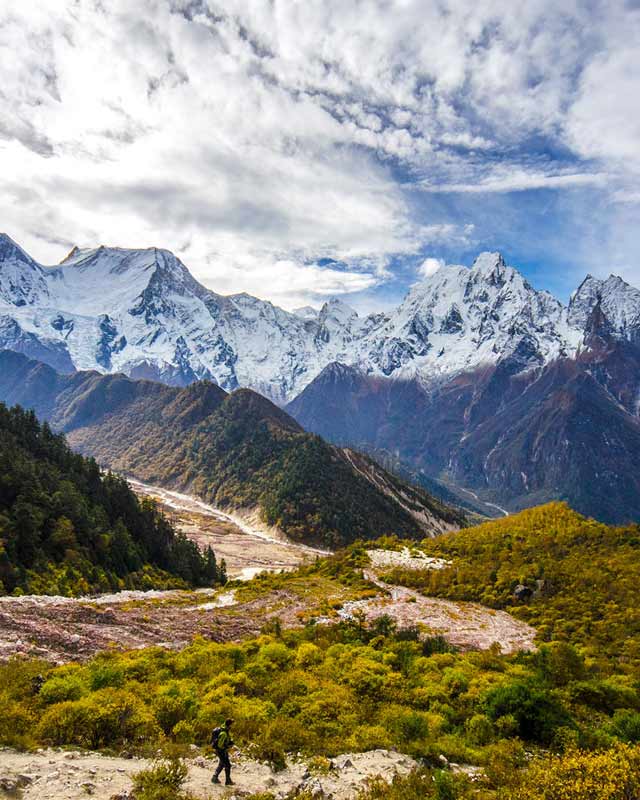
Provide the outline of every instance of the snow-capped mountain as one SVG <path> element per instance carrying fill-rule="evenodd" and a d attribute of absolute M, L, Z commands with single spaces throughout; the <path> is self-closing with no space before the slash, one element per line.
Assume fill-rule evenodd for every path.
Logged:
<path fill-rule="evenodd" d="M 419 374 L 429 379 L 470 369 L 482 363 L 494 363 L 517 348 L 524 340 L 530 353 L 531 365 L 538 365 L 575 351 L 582 340 L 582 330 L 568 324 L 568 310 L 548 293 L 535 291 L 517 270 L 507 266 L 499 253 L 482 253 L 470 269 L 462 266 L 447 266 L 413 287 L 400 306 L 369 335 L 360 355 L 360 367 L 378 369 L 383 375 L 408 378 Z"/>
<path fill-rule="evenodd" d="M 40 266 L 5 235 L 0 240 L 0 346 L 26 353 L 64 371 L 93 369 L 103 372 L 123 372 L 134 377 L 156 378 L 170 384 L 182 385 L 207 377 L 229 391 L 246 385 L 281 403 L 314 377 L 327 361 L 343 353 L 344 343 L 351 340 L 350 325 L 357 315 L 337 300 L 327 303 L 314 320 L 305 319 L 249 295 L 221 296 L 200 285 L 175 255 L 162 249 L 131 250 L 102 247 L 90 250 L 73 250 L 61 264 L 51 267 Z"/>
<path fill-rule="evenodd" d="M 640 342 L 640 291 L 628 284 L 618 276 L 611 275 L 604 281 L 588 275 L 580 286 L 572 295 L 569 306 L 569 323 L 579 329 L 584 329 L 595 307 L 599 306 L 611 327 L 613 333 L 617 338 Z"/>
<path fill-rule="evenodd" d="M 494 364 L 516 353 L 523 369 L 549 363 L 560 356 L 574 355 L 583 344 L 589 315 L 597 305 L 610 321 L 615 335 L 633 340 L 640 336 L 640 292 L 612 275 L 606 282 L 587 277 L 566 307 L 546 292 L 537 291 L 497 253 L 482 253 L 470 268 L 449 265 L 413 287 L 399 307 L 390 313 L 362 317 L 340 300 L 332 299 L 318 311 L 309 307 L 289 312 L 247 294 L 221 296 L 199 284 L 175 255 L 163 249 L 132 250 L 116 248 L 74 249 L 61 264 L 49 267 L 38 264 L 6 235 L 0 235 L 0 348 L 13 349 L 46 362 L 63 371 L 94 369 L 104 373 L 121 371 L 133 377 L 152 377 L 177 386 L 208 377 L 229 391 L 241 386 L 251 387 L 279 403 L 288 402 L 305 388 L 330 362 L 342 362 L 370 375 L 438 381 L 482 364 Z"/>

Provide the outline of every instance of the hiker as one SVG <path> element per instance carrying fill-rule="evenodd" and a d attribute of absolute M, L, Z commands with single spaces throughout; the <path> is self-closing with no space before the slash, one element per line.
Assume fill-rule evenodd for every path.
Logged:
<path fill-rule="evenodd" d="M 211 743 L 219 759 L 218 765 L 212 779 L 212 783 L 220 783 L 219 776 L 223 769 L 225 773 L 225 785 L 234 785 L 231 779 L 231 765 L 229 757 L 229 749 L 234 746 L 230 733 L 230 729 L 234 721 L 232 718 L 227 718 L 222 726 L 215 728 L 212 734 L 212 738 Z"/>

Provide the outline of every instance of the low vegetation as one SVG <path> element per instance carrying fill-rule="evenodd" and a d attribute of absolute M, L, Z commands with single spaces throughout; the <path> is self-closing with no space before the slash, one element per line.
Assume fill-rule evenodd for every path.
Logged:
<path fill-rule="evenodd" d="M 197 800 L 193 795 L 183 790 L 183 785 L 187 776 L 187 768 L 178 758 L 165 761 L 159 761 L 150 768 L 139 772 L 133 777 L 132 800 Z"/>
<path fill-rule="evenodd" d="M 619 671 L 634 674 L 640 665 L 640 608 L 637 602 L 637 588 L 640 582 L 640 528 L 636 525 L 614 527 L 583 517 L 561 503 L 550 503 L 515 515 L 424 542 L 422 547 L 429 555 L 451 560 L 451 567 L 436 571 L 392 570 L 385 576 L 390 582 L 409 586 L 428 594 L 452 599 L 476 601 L 493 608 L 504 609 L 537 628 L 541 641 L 565 641 L 580 646 L 587 660 L 605 663 Z M 526 588 L 524 593 L 515 591 L 518 586 Z"/>
<path fill-rule="evenodd" d="M 194 743 L 206 748 L 212 727 L 228 715 L 236 718 L 236 739 L 245 745 L 248 753 L 279 768 L 291 752 L 324 757 L 351 751 L 394 747 L 421 760 L 427 771 L 396 780 L 387 797 L 408 800 L 419 797 L 450 798 L 472 797 L 470 780 L 441 771 L 443 755 L 450 761 L 480 765 L 486 772 L 473 797 L 527 798 L 532 775 L 562 775 L 576 759 L 598 773 L 603 764 L 629 761 L 632 778 L 640 735 L 640 694 L 636 675 L 617 673 L 608 663 L 587 657 L 585 649 L 565 641 L 545 642 L 536 653 L 503 656 L 497 648 L 482 652 L 458 653 L 439 637 L 422 638 L 417 628 L 399 629 L 385 616 L 368 625 L 357 617 L 328 626 L 311 620 L 303 629 L 282 631 L 275 623 L 261 636 L 238 643 L 220 644 L 198 639 L 180 653 L 158 648 L 123 653 L 104 652 L 87 663 L 53 667 L 42 662 L 15 659 L 0 667 L 0 743 L 20 747 L 55 745 L 155 754 L 158 749 L 174 754 Z M 310 577 L 316 572 L 366 592 L 359 568 L 364 551 L 356 548 L 302 570 Z M 244 592 L 268 591 L 290 576 L 267 576 Z M 383 797 L 382 784 L 373 783 L 363 795 L 363 800 Z M 564 799 L 583 796 L 549 793 L 541 797 Z M 545 752 L 559 753 L 545 768 Z"/>

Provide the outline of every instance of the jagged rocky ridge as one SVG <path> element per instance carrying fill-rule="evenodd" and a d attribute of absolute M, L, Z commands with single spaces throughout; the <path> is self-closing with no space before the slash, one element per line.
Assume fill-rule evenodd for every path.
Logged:
<path fill-rule="evenodd" d="M 196 382 L 186 387 L 172 387 L 146 380 L 133 380 L 121 374 L 103 376 L 96 372 L 57 373 L 50 367 L 9 350 L 0 352 L 0 400 L 32 409 L 55 429 L 65 432 L 72 446 L 103 465 L 158 485 L 193 493 L 218 506 L 260 516 L 261 520 L 299 541 L 333 547 L 357 540 L 393 533 L 420 538 L 458 528 L 467 522 L 464 514 L 437 501 L 426 492 L 394 476 L 360 453 L 326 444 L 319 436 L 306 433 L 294 419 L 261 395 L 244 388 L 229 394 L 209 381 Z"/>
<path fill-rule="evenodd" d="M 0 235 L 0 346 L 43 361 L 63 372 L 92 369 L 103 373 L 122 372 L 134 378 L 154 378 L 171 385 L 185 385 L 199 379 L 211 379 L 227 391 L 248 386 L 280 404 L 293 400 L 330 362 L 346 363 L 367 375 L 434 382 L 508 358 L 517 359 L 523 369 L 537 368 L 560 357 L 575 356 L 583 345 L 586 327 L 592 312 L 598 305 L 609 321 L 613 337 L 637 342 L 640 336 L 640 293 L 615 276 L 603 281 L 588 276 L 566 307 L 546 292 L 538 292 L 497 253 L 482 253 L 470 268 L 449 265 L 413 287 L 399 307 L 389 313 L 362 317 L 338 299 L 328 301 L 319 312 L 307 307 L 291 313 L 249 295 L 221 296 L 200 285 L 175 255 L 162 249 L 131 250 L 105 247 L 89 250 L 74 249 L 61 264 L 48 268 L 37 263 L 6 235 Z"/>

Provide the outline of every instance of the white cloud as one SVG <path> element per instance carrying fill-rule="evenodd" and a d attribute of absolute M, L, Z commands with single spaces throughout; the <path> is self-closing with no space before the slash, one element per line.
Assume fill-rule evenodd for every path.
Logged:
<path fill-rule="evenodd" d="M 640 59 L 638 55 L 640 44 L 640 8 L 636 7 L 623 16 L 617 16 L 612 24 L 607 44 L 586 66 L 581 77 L 577 96 L 568 113 L 565 125 L 569 142 L 584 157 L 601 159 L 614 164 L 626 173 L 630 170 L 640 173 L 640 73 Z"/>
<path fill-rule="evenodd" d="M 417 267 L 417 274 L 423 278 L 429 278 L 445 265 L 444 260 L 440 258 L 428 257 Z"/>
<path fill-rule="evenodd" d="M 59 258 L 72 243 L 170 247 L 178 253 L 200 279 L 219 291 L 250 291 L 288 305 L 329 294 L 366 290 L 388 279 L 391 260 L 470 240 L 467 219 L 422 217 L 410 191 L 417 181 L 424 192 L 501 193 L 543 188 L 582 189 L 597 187 L 620 199 L 638 191 L 620 165 L 638 166 L 637 56 L 633 43 L 639 12 L 617 0 L 590 4 L 536 0 L 519 6 L 508 1 L 428 3 L 408 0 L 391 9 L 385 0 L 309 0 L 303 4 L 236 0 L 110 0 L 42 0 L 38 3 L 8 4 L 0 13 L 0 167 L 4 179 L 0 207 L 4 228 L 43 261 Z M 316 265 L 325 256 L 345 262 L 344 269 Z M 532 158 L 530 149 L 546 150 L 550 153 Z"/>
<path fill-rule="evenodd" d="M 537 189 L 561 189 L 591 186 L 604 187 L 609 181 L 609 177 L 602 173 L 574 173 L 548 174 L 516 168 L 500 168 L 495 169 L 486 177 L 472 183 L 445 183 L 433 184 L 423 181 L 419 186 L 426 192 L 494 193 L 501 193 L 525 191 Z"/>

